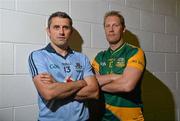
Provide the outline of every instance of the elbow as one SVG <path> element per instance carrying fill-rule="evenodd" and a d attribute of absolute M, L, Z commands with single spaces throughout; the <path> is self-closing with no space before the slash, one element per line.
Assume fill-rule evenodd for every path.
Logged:
<path fill-rule="evenodd" d="M 96 89 L 95 87 L 91 94 L 91 98 L 94 99 L 99 99 L 99 88 L 97 87 Z"/>
<path fill-rule="evenodd" d="M 41 94 L 43 98 L 47 101 L 49 101 L 53 99 L 54 97 L 52 92 L 51 91 L 47 91 Z"/>
<path fill-rule="evenodd" d="M 125 86 L 124 87 L 124 92 L 126 92 L 127 93 L 132 91 L 135 87 L 135 86 L 128 84 Z"/>
<path fill-rule="evenodd" d="M 94 94 L 94 99 L 99 99 L 99 95 L 100 97 L 99 93 L 99 89 L 97 89 Z"/>

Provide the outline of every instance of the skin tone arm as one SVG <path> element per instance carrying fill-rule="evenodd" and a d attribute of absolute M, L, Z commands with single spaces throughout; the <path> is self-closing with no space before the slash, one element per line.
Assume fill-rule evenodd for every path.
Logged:
<path fill-rule="evenodd" d="M 38 75 L 33 78 L 34 83 L 38 91 L 46 100 L 50 100 L 54 98 L 62 98 L 62 99 L 72 96 L 72 95 L 83 87 L 87 85 L 85 81 L 79 81 L 81 80 L 74 82 L 70 82 L 66 83 L 56 82 L 52 77 L 52 76 L 46 73 L 43 73 Z"/>
<path fill-rule="evenodd" d="M 122 75 L 116 74 L 99 75 L 96 76 L 98 80 L 98 84 L 99 83 L 102 90 L 108 92 L 114 93 L 119 92 L 129 92 L 133 90 L 138 82 L 143 72 L 143 71 L 140 70 L 133 67 L 126 67 L 126 69 L 125 69 L 123 74 Z"/>
<path fill-rule="evenodd" d="M 98 99 L 99 95 L 99 89 L 97 79 L 96 80 L 95 76 L 89 76 L 85 78 L 84 79 L 87 84 L 87 85 L 80 89 L 76 94 L 75 99 L 79 100 L 88 99 L 94 99 L 92 98 L 97 99 Z"/>
<path fill-rule="evenodd" d="M 52 76 L 46 73 L 42 73 L 44 74 L 40 74 L 34 77 L 34 80 L 33 78 L 36 87 L 40 93 L 46 100 L 50 100 L 54 98 L 58 98 L 62 99 L 67 98 L 71 96 L 75 96 L 75 99 L 97 98 L 98 96 L 98 91 L 96 87 L 97 80 L 93 80 L 93 77 L 89 77 L 86 79 L 92 81 L 92 82 L 87 81 L 87 82 L 83 80 L 79 80 L 71 82 L 65 83 L 58 82 L 54 80 Z M 93 82 L 96 82 L 95 84 Z M 77 93 L 78 95 L 75 94 Z M 88 83 L 88 87 L 87 85 Z M 91 93 L 92 91 L 92 95 Z"/>

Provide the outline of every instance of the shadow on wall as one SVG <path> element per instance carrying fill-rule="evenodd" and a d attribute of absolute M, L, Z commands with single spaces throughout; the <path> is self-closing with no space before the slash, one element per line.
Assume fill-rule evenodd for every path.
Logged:
<path fill-rule="evenodd" d="M 175 121 L 175 111 L 174 100 L 171 92 L 168 88 L 168 87 L 163 84 L 161 80 L 160 80 L 147 70 L 145 70 L 142 81 L 142 98 L 144 106 L 143 112 L 144 110 L 145 121 Z M 71 37 L 69 43 L 71 48 L 79 52 L 82 52 L 82 48 L 83 40 L 81 36 L 77 30 L 75 29 L 74 29 Z M 127 42 L 133 45 L 140 47 L 140 45 L 137 36 L 130 32 L 131 31 L 126 30 L 124 37 L 124 40 L 128 40 Z M 97 115 L 99 115 L 102 113 L 100 112 L 95 112 L 99 110 L 93 110 L 94 113 L 91 114 L 93 118 L 97 120 Z M 90 107 L 94 107 L 94 106 L 93 102 L 91 106 L 90 104 Z M 96 120 L 91 120 L 94 121 Z"/>
<path fill-rule="evenodd" d="M 175 121 L 175 106 L 173 96 L 171 92 L 167 86 L 163 84 L 161 80 L 160 80 L 147 70 L 145 70 L 142 81 L 142 98 L 144 106 L 144 110 L 143 108 L 144 113 L 145 121 Z M 124 37 L 124 40 L 128 40 L 127 42 L 133 45 L 140 47 L 140 45 L 137 36 L 130 32 L 131 31 L 126 30 Z"/>
<path fill-rule="evenodd" d="M 171 92 L 162 82 L 162 81 L 157 78 L 151 73 L 147 70 L 146 70 L 143 77 L 142 84 L 142 98 L 144 105 L 144 112 L 145 120 L 148 121 L 175 121 L 175 111 L 174 100 Z"/>
<path fill-rule="evenodd" d="M 81 36 L 78 31 L 74 28 L 73 27 L 73 32 L 70 38 L 69 43 L 70 47 L 74 50 L 80 52 L 82 52 L 82 48 L 83 40 Z"/>

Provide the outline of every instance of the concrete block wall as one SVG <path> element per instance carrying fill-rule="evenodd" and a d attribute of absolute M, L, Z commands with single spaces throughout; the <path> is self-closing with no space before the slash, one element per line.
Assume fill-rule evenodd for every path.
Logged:
<path fill-rule="evenodd" d="M 77 31 L 82 41 L 81 51 L 87 55 L 92 60 L 98 51 L 108 48 L 108 43 L 106 42 L 102 23 L 103 23 L 103 17 L 105 12 L 109 10 L 119 10 L 124 15 L 126 22 L 127 30 L 136 36 L 140 47 L 142 47 L 146 54 L 147 66 L 145 77 L 143 92 L 144 94 L 143 100 L 145 103 L 145 108 L 144 108 L 146 120 L 153 121 L 172 121 L 170 120 L 180 121 L 180 63 L 180 0 L 42 0 L 0 0 L 0 121 L 36 121 L 38 116 L 37 97 L 37 93 L 30 76 L 29 77 L 27 66 L 27 59 L 30 52 L 36 49 L 41 48 L 47 44 L 49 40 L 48 39 L 45 30 L 48 16 L 53 12 L 58 11 L 66 11 L 73 19 L 74 23 L 74 27 Z"/>

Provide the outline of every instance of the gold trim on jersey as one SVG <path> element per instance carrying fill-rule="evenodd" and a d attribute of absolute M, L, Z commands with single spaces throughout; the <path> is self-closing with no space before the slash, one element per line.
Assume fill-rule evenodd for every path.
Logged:
<path fill-rule="evenodd" d="M 92 67 L 93 67 L 95 72 L 99 72 L 99 68 L 100 68 L 98 63 L 97 63 L 95 59 L 94 59 L 92 63 Z"/>
<path fill-rule="evenodd" d="M 138 48 L 138 52 L 128 60 L 127 66 L 129 66 L 137 68 L 141 70 L 143 70 L 145 65 L 144 51 L 143 53 L 142 49 Z"/>
<path fill-rule="evenodd" d="M 106 108 L 112 112 L 116 117 L 122 121 L 144 121 L 144 118 L 140 107 L 132 107 L 134 108 L 130 107 L 117 107 L 106 104 Z"/>

